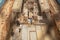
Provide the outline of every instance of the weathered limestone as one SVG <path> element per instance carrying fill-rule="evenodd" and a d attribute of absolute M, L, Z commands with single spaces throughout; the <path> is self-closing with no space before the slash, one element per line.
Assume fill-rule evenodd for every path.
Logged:
<path fill-rule="evenodd" d="M 48 0 L 51 12 L 54 12 L 51 14 L 57 14 L 59 12 L 58 8 L 59 10 L 58 3 L 57 5 L 56 0 Z"/>
<path fill-rule="evenodd" d="M 15 25 L 13 29 L 14 34 L 15 35 L 11 36 L 11 40 L 18 40 L 16 39 L 21 40 L 31 40 L 29 39 L 34 40 L 43 40 L 46 33 L 47 27 L 47 25 L 46 24 L 34 25 L 30 25 L 30 26 L 27 24 L 20 24 L 20 26 L 19 27 Z M 21 28 L 21 31 L 19 33 L 19 29 Z M 33 35 L 32 36 L 32 34 L 33 34 Z M 35 39 L 35 37 L 36 37 L 36 38 Z M 42 37 L 43 37 L 43 38 L 42 39 Z"/>
<path fill-rule="evenodd" d="M 14 3 L 12 9 L 14 12 L 21 12 L 21 11 L 23 0 L 14 0 Z"/>
<path fill-rule="evenodd" d="M 0 40 L 9 40 L 7 39 L 6 39 L 8 34 L 8 32 L 10 28 L 11 16 L 12 8 L 11 10 L 14 0 L 9 0 L 11 1 L 8 0 L 5 5 L 4 5 L 0 14 Z"/>
<path fill-rule="evenodd" d="M 49 8 L 48 0 L 39 0 L 39 3 L 41 7 L 41 11 L 44 12 L 45 11 L 49 11 L 50 7 Z"/>
<path fill-rule="evenodd" d="M 56 14 L 55 13 L 54 17 L 56 24 L 57 28 L 56 33 L 55 33 L 57 38 L 60 39 L 60 34 L 59 36 L 60 32 L 60 15 L 59 17 L 60 13 Z"/>
<path fill-rule="evenodd" d="M 12 34 L 13 36 L 11 36 L 11 34 L 10 34 L 11 37 L 10 37 L 10 40 L 53 40 L 53 39 L 56 39 L 56 37 L 59 37 L 60 38 L 60 36 L 58 35 L 58 33 L 56 29 L 57 29 L 57 27 L 55 26 L 54 27 L 52 26 L 53 28 L 50 30 L 51 35 L 47 34 L 47 28 L 48 28 L 47 24 L 45 23 L 45 20 L 43 19 L 43 16 L 38 15 L 38 14 L 40 10 L 38 10 L 38 6 L 37 3 L 35 2 L 35 0 L 26 0 L 24 2 L 22 13 L 20 13 L 21 11 L 23 0 L 8 0 L 5 5 L 3 7 L 2 11 L 1 11 L 1 14 L 0 14 L 0 40 L 8 40 L 8 39 L 6 39 L 9 36 L 8 34 L 8 32 L 11 32 L 9 30 L 10 29 L 10 22 L 13 21 L 15 22 L 15 20 L 13 20 L 15 16 L 16 17 L 17 13 L 20 13 L 20 15 L 19 18 L 17 18 L 17 20 L 19 22 L 18 25 L 16 24 L 17 22 L 12 27 L 14 33 Z M 60 20 L 58 21 L 52 18 L 54 18 L 54 14 L 57 14 L 59 12 L 57 7 L 58 7 L 57 4 L 55 4 L 55 0 L 38 0 L 39 1 L 39 5 L 41 6 L 41 13 L 44 13 L 45 11 L 46 15 L 49 21 L 51 22 L 51 21 L 55 21 L 58 27 L 58 28 L 60 30 Z M 43 22 L 42 20 L 44 20 Z M 53 35 L 51 36 L 51 35 Z M 47 22 L 47 21 L 46 21 Z M 52 24 L 52 23 L 51 24 Z M 56 36 L 57 35 L 57 36 Z"/>

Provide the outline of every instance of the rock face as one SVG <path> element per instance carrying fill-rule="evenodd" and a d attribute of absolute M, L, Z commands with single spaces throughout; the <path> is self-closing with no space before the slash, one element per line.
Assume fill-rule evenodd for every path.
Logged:
<path fill-rule="evenodd" d="M 12 0 L 11 0 L 7 1 L 7 2 L 3 7 L 1 12 L 0 13 L 0 40 L 6 40 L 7 37 L 6 37 L 10 28 L 10 24 L 12 16 L 11 18 L 11 15 L 12 9 L 11 9 L 14 1 Z"/>
<path fill-rule="evenodd" d="M 5 6 L 4 4 L 0 13 L 0 40 L 56 40 L 60 40 L 59 37 L 60 39 L 60 34 L 59 36 L 60 32 L 59 34 L 60 28 L 60 26 L 59 28 L 60 24 L 59 14 L 58 14 L 60 10 L 58 9 L 59 7 L 55 0 L 7 0 L 5 4 Z"/>

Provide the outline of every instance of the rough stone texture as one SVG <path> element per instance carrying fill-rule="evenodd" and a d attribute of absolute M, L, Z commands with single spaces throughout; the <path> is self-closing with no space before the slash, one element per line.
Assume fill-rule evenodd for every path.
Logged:
<path fill-rule="evenodd" d="M 21 8 L 22 6 L 23 0 L 14 0 L 14 4 L 13 5 L 12 10 L 16 12 L 21 12 Z"/>
<path fill-rule="evenodd" d="M 8 33 L 10 26 L 11 18 L 11 14 L 12 10 L 11 9 L 13 4 L 13 0 L 9 0 L 11 1 L 7 1 L 5 5 L 4 5 L 0 14 L 0 40 L 6 40 L 6 37 Z"/>
<path fill-rule="evenodd" d="M 12 0 L 8 0 L 4 6 L 3 7 L 0 14 L 0 40 L 9 40 L 5 38 L 11 37 L 10 38 L 10 40 L 58 40 L 57 37 L 60 38 L 60 36 L 58 36 L 59 31 L 58 33 L 57 31 L 57 27 L 55 26 L 58 26 L 59 29 L 60 27 L 59 28 L 60 22 L 55 20 L 56 19 L 53 19 L 55 14 L 59 13 L 58 6 L 55 1 L 56 0 L 38 0 L 39 4 L 39 5 L 41 9 L 42 10 L 39 10 L 39 8 L 37 4 L 38 4 L 36 1 L 37 0 L 24 0 L 23 9 L 22 8 L 22 6 L 23 0 L 14 0 L 16 1 Z M 56 23 L 58 25 L 54 26 L 53 25 L 51 29 L 49 28 L 48 30 L 48 27 L 50 27 L 52 26 L 48 26 L 48 24 L 46 24 L 44 19 L 42 15 L 38 15 L 38 14 L 43 14 L 42 13 L 46 13 L 48 15 L 46 15 L 48 20 L 50 21 L 50 24 L 52 24 L 50 19 L 51 19 L 56 22 Z M 10 21 L 12 25 L 11 27 L 13 28 L 11 29 L 10 28 Z M 19 12 L 19 16 L 18 17 L 20 18 L 17 18 L 16 14 L 17 16 Z M 12 33 L 11 34 L 7 32 L 10 32 L 10 30 L 13 30 L 11 31 Z M 49 30 L 50 32 L 50 34 L 46 32 Z M 22 10 L 22 13 L 20 13 L 21 11 Z M 38 12 L 41 11 L 41 13 L 40 13 Z M 46 22 L 48 22 L 47 20 Z"/>

